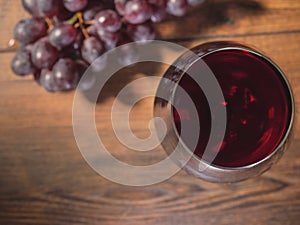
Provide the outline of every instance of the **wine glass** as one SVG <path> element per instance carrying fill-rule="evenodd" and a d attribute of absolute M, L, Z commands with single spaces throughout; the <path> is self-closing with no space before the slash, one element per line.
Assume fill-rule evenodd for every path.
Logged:
<path fill-rule="evenodd" d="M 272 60 L 252 48 L 240 43 L 225 41 L 202 44 L 181 55 L 167 71 L 159 85 L 154 104 L 154 116 L 162 118 L 167 128 L 167 132 L 161 144 L 165 150 L 179 166 L 183 167 L 186 171 L 202 179 L 215 182 L 234 182 L 244 180 L 262 173 L 269 169 L 281 156 L 285 149 L 292 126 L 294 114 L 294 101 L 290 86 L 284 74 Z M 175 148 L 179 154 L 174 155 Z M 161 128 L 157 125 L 158 134 Z M 158 96 L 167 96 L 164 99 Z"/>

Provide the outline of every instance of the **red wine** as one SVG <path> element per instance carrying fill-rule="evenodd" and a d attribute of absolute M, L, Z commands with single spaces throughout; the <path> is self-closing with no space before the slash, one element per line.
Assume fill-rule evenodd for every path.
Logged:
<path fill-rule="evenodd" d="M 178 84 L 189 94 L 195 104 L 198 115 L 193 115 L 190 108 L 185 101 L 181 100 L 179 95 L 175 92 L 174 99 L 177 103 L 176 110 L 173 108 L 173 116 L 176 128 L 180 135 L 181 122 L 187 123 L 191 129 L 195 129 L 193 120 L 199 119 L 200 127 L 200 133 L 198 143 L 195 149 L 190 149 L 199 157 L 209 161 L 205 156 L 204 151 L 210 151 L 207 153 L 217 154 L 211 164 L 223 167 L 240 167 L 250 165 L 260 161 L 267 157 L 274 152 L 283 139 L 287 131 L 291 117 L 292 105 L 290 93 L 286 82 L 276 67 L 263 57 L 247 50 L 231 49 L 222 49 L 224 50 L 210 53 L 202 58 L 214 74 L 222 90 L 225 100 L 214 105 L 210 108 L 206 97 L 200 86 L 188 74 L 184 74 Z M 227 125 L 224 138 L 212 148 L 206 150 L 206 146 L 210 136 L 212 120 L 218 120 L 213 112 L 225 106 L 227 114 Z M 182 140 L 189 148 L 189 145 L 183 136 Z M 197 66 L 201 66 L 201 64 L 194 63 L 192 67 Z M 200 76 L 204 76 L 208 74 L 197 74 Z"/>

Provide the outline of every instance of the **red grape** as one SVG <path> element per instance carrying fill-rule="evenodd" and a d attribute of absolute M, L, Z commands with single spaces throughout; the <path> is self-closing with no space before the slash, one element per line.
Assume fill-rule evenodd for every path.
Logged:
<path fill-rule="evenodd" d="M 146 0 L 130 0 L 132 1 L 128 1 L 125 6 L 125 11 L 124 18 L 130 23 L 135 24 L 139 24 L 144 22 L 151 18 L 152 11 L 150 6 Z"/>
<path fill-rule="evenodd" d="M 14 29 L 14 35 L 17 40 L 23 44 L 27 44 L 32 43 L 36 41 L 47 34 L 47 26 L 44 20 L 43 19 L 33 18 L 29 18 L 21 20 L 17 23 Z"/>
<path fill-rule="evenodd" d="M 32 52 L 31 51 L 32 56 L 32 60 L 34 64 L 36 67 L 41 69 L 44 68 L 51 68 L 57 60 L 58 58 L 58 50 L 50 44 L 47 38 L 42 38 L 44 39 L 41 39 L 33 45 Z"/>
<path fill-rule="evenodd" d="M 47 91 L 51 92 L 55 92 L 62 91 L 62 90 L 57 83 L 54 78 L 52 71 L 48 69 L 43 69 L 40 74 L 39 81 L 40 85 L 46 89 Z"/>
<path fill-rule="evenodd" d="M 54 27 L 50 33 L 49 34 L 49 40 L 52 45 L 58 48 L 62 48 L 67 46 L 73 43 L 76 38 L 77 32 L 75 28 L 70 24 L 66 24 L 60 24 Z"/>
<path fill-rule="evenodd" d="M 77 84 L 79 75 L 77 70 L 77 66 L 75 62 L 73 60 L 66 58 L 62 58 L 54 65 L 53 70 L 53 76 L 56 83 L 62 91 L 63 90 L 69 90 L 75 88 Z"/>
<path fill-rule="evenodd" d="M 103 54 L 105 50 L 105 49 L 101 41 L 94 37 L 90 37 L 90 38 L 84 40 L 83 45 L 81 51 L 83 59 L 89 63 L 93 63 L 93 61 Z"/>
<path fill-rule="evenodd" d="M 100 29 L 102 29 L 110 32 L 114 32 L 118 31 L 121 27 L 122 23 L 118 15 L 115 11 L 111 10 L 104 10 L 96 14 L 95 18 L 96 26 Z"/>
<path fill-rule="evenodd" d="M 19 50 L 16 54 L 11 63 L 11 67 L 13 71 L 16 75 L 22 76 L 31 74 L 35 72 L 36 70 L 31 61 L 30 51 L 29 51 L 25 48 L 21 48 L 23 49 L 19 49 Z"/>

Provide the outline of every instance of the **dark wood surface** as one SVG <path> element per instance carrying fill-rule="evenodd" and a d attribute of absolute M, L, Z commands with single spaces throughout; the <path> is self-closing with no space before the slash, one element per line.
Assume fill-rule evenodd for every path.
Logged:
<path fill-rule="evenodd" d="M 17 224 L 57 225 L 68 224 L 99 224 L 108 225 L 112 224 L 141 225 L 159 224 L 164 225 L 190 225 L 261 224 L 296 225 L 300 223 L 300 145 L 299 122 L 295 121 L 294 132 L 288 149 L 280 161 L 270 170 L 261 176 L 244 182 L 233 184 L 216 184 L 203 181 L 187 174 L 183 171 L 162 183 L 146 187 L 128 187 L 113 183 L 97 175 L 84 161 L 76 145 L 72 129 L 72 107 L 74 92 L 50 94 L 41 89 L 29 78 L 21 79 L 13 75 L 8 64 L 15 53 L 1 49 L 0 58 L 0 225 Z M 291 83 L 295 96 L 297 118 L 299 113 L 298 105 L 300 98 L 300 0 L 207 0 L 205 4 L 190 10 L 188 15 L 182 18 L 169 18 L 157 26 L 160 38 L 189 47 L 208 41 L 219 40 L 231 40 L 240 41 L 256 47 L 272 58 L 285 72 Z M 123 72 L 122 76 L 111 80 L 96 108 L 96 116 L 97 128 L 107 148 L 117 157 L 126 162 L 137 164 L 149 164 L 157 161 L 163 157 L 162 149 L 142 155 L 126 150 L 116 139 L 112 132 L 110 121 L 110 107 L 118 90 L 132 79 L 151 74 L 162 75 L 165 67 L 159 65 L 153 69 L 153 65 L 144 67 L 141 71 L 134 69 Z M 8 40 L 12 37 L 12 26 L 21 18 L 26 17 L 19 0 L 13 1 L 0 0 L 0 48 L 4 49 Z M 153 99 L 147 99 L 133 109 L 131 127 L 137 136 L 146 138 L 149 133 L 147 125 L 151 116 Z M 137 88 L 132 94 L 139 94 L 144 91 Z"/>

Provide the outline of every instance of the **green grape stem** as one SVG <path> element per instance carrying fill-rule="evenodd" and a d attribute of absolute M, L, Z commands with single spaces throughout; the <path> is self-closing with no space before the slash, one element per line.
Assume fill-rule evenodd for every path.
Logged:
<path fill-rule="evenodd" d="M 76 13 L 79 23 L 79 26 L 83 34 L 86 39 L 90 37 L 86 28 L 85 27 L 85 22 L 83 18 L 82 12 L 77 12 L 79 13 Z"/>

